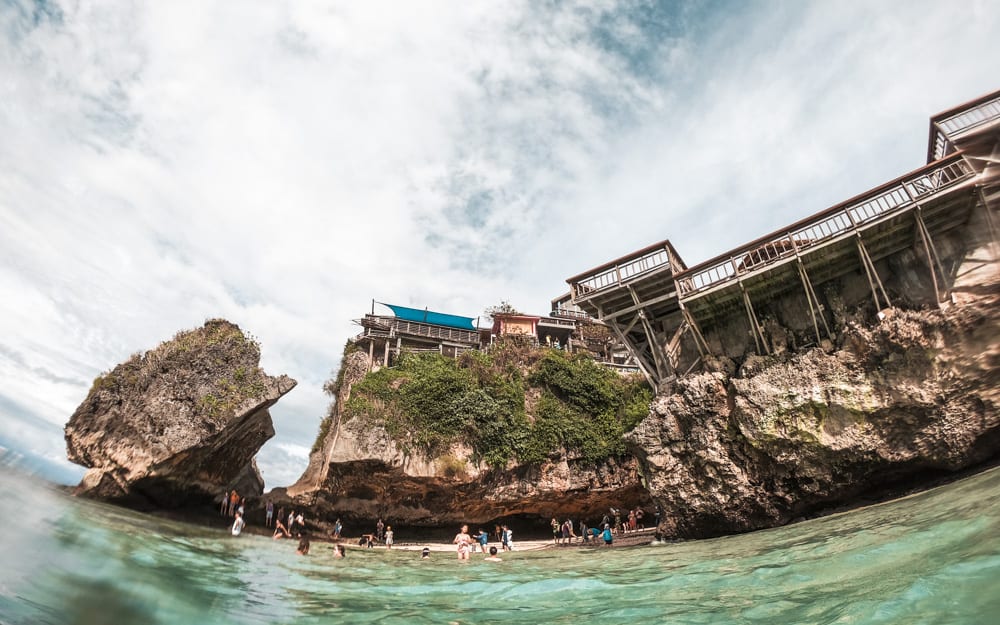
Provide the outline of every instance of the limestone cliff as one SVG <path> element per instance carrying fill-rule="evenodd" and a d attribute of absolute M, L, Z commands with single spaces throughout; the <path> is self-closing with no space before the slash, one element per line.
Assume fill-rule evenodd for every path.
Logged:
<path fill-rule="evenodd" d="M 627 436 L 632 451 L 641 459 L 652 496 L 665 512 L 660 529 L 666 536 L 703 537 L 776 526 L 826 507 L 874 494 L 897 482 L 918 480 L 974 465 L 996 455 L 1000 447 L 1000 316 L 995 292 L 944 311 L 899 311 L 873 326 L 852 324 L 843 331 L 841 349 L 829 353 L 817 348 L 785 358 L 749 358 L 737 373 L 704 373 L 679 380 L 671 392 L 656 397 L 649 417 Z"/>
<path fill-rule="evenodd" d="M 243 495 L 259 495 L 264 485 L 253 459 L 260 446 L 275 434 L 268 408 L 297 384 L 291 378 L 267 376 L 259 366 L 260 346 L 229 321 L 211 320 L 198 329 L 180 333 L 150 351 L 139 353 L 98 378 L 65 427 L 69 460 L 90 468 L 76 491 L 81 494 L 140 507 L 173 507 L 202 503 L 206 498 L 218 498 L 223 490 L 234 486 Z"/>
<path fill-rule="evenodd" d="M 310 506 L 313 517 L 330 521 L 338 517 L 350 525 L 369 522 L 380 516 L 390 519 L 393 525 L 435 528 L 463 523 L 485 523 L 492 520 L 520 518 L 527 526 L 554 516 L 578 518 L 600 517 L 610 506 L 650 504 L 635 459 L 626 454 L 612 455 L 596 463 L 571 450 L 559 447 L 536 462 L 518 462 L 515 458 L 498 467 L 484 462 L 467 440 L 454 441 L 428 454 L 402 444 L 398 435 L 391 435 L 383 421 L 360 419 L 344 413 L 354 388 L 368 375 L 369 363 L 367 354 L 349 351 L 345 356 L 336 382 L 327 387 L 335 399 L 305 474 L 285 492 L 299 504 Z M 539 391 L 529 389 L 525 401 L 529 419 L 533 419 Z"/>

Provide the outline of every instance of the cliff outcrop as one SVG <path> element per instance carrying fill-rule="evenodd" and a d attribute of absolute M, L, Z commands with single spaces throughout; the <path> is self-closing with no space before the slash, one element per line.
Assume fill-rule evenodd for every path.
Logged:
<path fill-rule="evenodd" d="M 651 495 L 664 511 L 659 531 L 667 536 L 704 537 L 776 526 L 829 507 L 877 495 L 894 484 L 912 483 L 981 463 L 1000 451 L 1000 317 L 995 287 L 991 293 L 943 311 L 897 311 L 874 326 L 852 323 L 842 332 L 840 349 L 828 352 L 818 348 L 782 358 L 750 357 L 736 373 L 708 372 L 680 379 L 671 391 L 655 398 L 649 416 L 626 436 L 631 450 L 641 461 Z"/>
<path fill-rule="evenodd" d="M 624 381 L 608 370 L 589 370 L 590 364 L 549 350 L 494 350 L 490 355 L 472 354 L 457 362 L 435 355 L 405 362 L 395 369 L 370 372 L 367 354 L 347 349 L 337 377 L 326 389 L 335 397 L 307 469 L 300 480 L 285 492 L 299 504 L 310 506 L 313 517 L 330 521 L 339 517 L 349 525 L 366 524 L 378 517 L 390 518 L 393 525 L 431 528 L 518 518 L 528 526 L 551 517 L 598 518 L 612 506 L 649 504 L 637 462 L 620 448 L 602 450 L 601 442 L 619 442 L 621 431 L 607 438 L 587 438 L 589 430 L 631 426 L 616 419 L 637 420 L 647 412 L 648 388 L 632 406 L 605 404 L 597 398 L 588 406 L 591 413 L 602 413 L 607 424 L 563 396 L 558 386 L 571 378 L 580 384 L 581 395 L 600 396 L 602 384 L 634 390 L 644 385 L 639 381 Z M 444 404 L 432 422 L 418 422 L 422 415 L 398 413 L 410 405 L 434 412 L 436 403 Z M 444 419 L 457 435 L 434 428 Z"/>
<path fill-rule="evenodd" d="M 209 320 L 202 328 L 180 333 L 151 350 L 137 354 L 96 379 L 88 395 L 64 427 L 69 459 L 90 469 L 75 491 L 81 495 L 140 507 L 164 508 L 203 504 L 206 499 L 217 499 L 223 491 L 231 487 L 248 496 L 260 495 L 264 484 L 254 461 L 255 454 L 274 433 L 268 408 L 297 384 L 289 376 L 268 377 L 259 366 L 260 354 L 259 344 L 227 320 Z"/>

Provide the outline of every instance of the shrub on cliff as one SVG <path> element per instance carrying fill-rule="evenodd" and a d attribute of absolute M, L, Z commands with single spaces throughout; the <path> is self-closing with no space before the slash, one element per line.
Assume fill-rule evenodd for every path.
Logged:
<path fill-rule="evenodd" d="M 488 353 L 470 352 L 455 360 L 431 353 L 402 355 L 397 366 L 370 373 L 353 388 L 343 414 L 361 428 L 380 424 L 403 450 L 433 455 L 443 452 L 451 443 L 464 442 L 471 446 L 477 459 L 497 468 L 514 459 L 526 464 L 536 464 L 564 449 L 593 463 L 625 452 L 622 436 L 645 416 L 653 393 L 640 379 L 624 378 L 584 357 L 573 357 L 561 351 L 502 345 Z M 537 401 L 526 402 L 526 393 L 534 397 Z M 526 411 L 526 403 L 532 404 L 531 412 Z"/>

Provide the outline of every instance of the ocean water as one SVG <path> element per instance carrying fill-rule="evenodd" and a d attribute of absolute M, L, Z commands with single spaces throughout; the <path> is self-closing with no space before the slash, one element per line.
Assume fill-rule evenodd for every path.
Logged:
<path fill-rule="evenodd" d="M 417 552 L 349 550 L 347 559 L 333 560 L 328 546 L 314 543 L 313 555 L 295 556 L 295 543 L 186 526 L 67 496 L 7 472 L 0 473 L 0 499 L 7 519 L 0 537 L 0 624 L 57 624 L 372 623 L 389 624 L 444 623 L 605 624 L 671 623 L 724 625 L 728 623 L 797 624 L 1000 624 L 1000 469 L 901 500 L 782 528 L 720 539 L 632 548 L 552 550 L 506 554 L 503 563 L 458 562 L 451 553 L 436 553 L 431 561 L 420 561 Z"/>

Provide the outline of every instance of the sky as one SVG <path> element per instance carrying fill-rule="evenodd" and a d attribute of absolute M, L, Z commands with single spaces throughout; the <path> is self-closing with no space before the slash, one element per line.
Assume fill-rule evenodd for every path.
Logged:
<path fill-rule="evenodd" d="M 565 278 L 667 237 L 690 266 L 919 167 L 925 160 L 929 116 L 1000 87 L 1000 2 L 798 1 L 367 2 L 53 1 L 0 0 L 0 445 L 52 466 L 63 481 L 73 480 L 61 430 L 99 373 L 209 318 L 226 317 L 260 340 L 265 371 L 293 376 L 300 385 L 271 409 L 277 435 L 257 455 L 268 488 L 295 482 L 330 400 L 321 390 L 372 299 L 474 317 L 503 299 L 525 312 L 546 313 L 551 299 L 568 290 Z"/>

